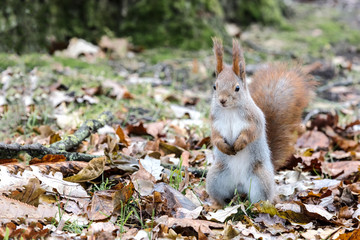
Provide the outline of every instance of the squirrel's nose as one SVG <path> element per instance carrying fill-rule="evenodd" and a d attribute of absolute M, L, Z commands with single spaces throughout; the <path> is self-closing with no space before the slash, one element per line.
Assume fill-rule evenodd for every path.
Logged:
<path fill-rule="evenodd" d="M 224 105 L 226 103 L 226 99 L 220 99 L 220 103 Z"/>

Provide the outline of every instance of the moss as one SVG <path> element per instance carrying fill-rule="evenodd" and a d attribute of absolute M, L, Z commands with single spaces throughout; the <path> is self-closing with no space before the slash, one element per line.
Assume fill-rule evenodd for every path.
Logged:
<path fill-rule="evenodd" d="M 9 67 L 17 65 L 17 62 L 15 57 L 10 57 L 8 54 L 0 53 L 0 71 L 2 71 L 8 68 Z"/>
<path fill-rule="evenodd" d="M 160 62 L 164 62 L 164 61 L 177 59 L 186 58 L 198 58 L 201 53 L 200 51 L 192 52 L 194 51 L 187 51 L 182 49 L 172 48 L 161 47 L 154 49 L 150 49 L 146 51 L 143 52 L 140 56 L 141 59 L 145 61 L 152 63 L 150 64 L 155 64 Z"/>
<path fill-rule="evenodd" d="M 27 54 L 20 57 L 26 69 L 27 70 L 31 70 L 35 68 L 36 67 L 42 67 L 50 65 L 46 55 L 34 54 Z"/>
<path fill-rule="evenodd" d="M 258 22 L 264 25 L 273 25 L 283 27 L 287 27 L 284 15 L 288 15 L 289 8 L 283 3 L 283 0 L 254 0 L 250 1 L 244 0 L 234 0 L 230 1 L 226 0 L 220 0 L 226 14 L 226 18 L 230 21 L 242 25 L 248 25 L 254 22 Z"/>
<path fill-rule="evenodd" d="M 121 27 L 123 34 L 130 36 L 135 43 L 149 47 L 160 46 L 174 46 L 186 49 L 193 49 L 206 48 L 211 46 L 211 37 L 216 35 L 225 36 L 225 31 L 223 25 L 223 15 L 221 6 L 217 0 L 181 0 L 177 1 L 159 0 L 140 0 L 131 8 L 124 22 Z"/>
<path fill-rule="evenodd" d="M 65 57 L 61 57 L 55 56 L 54 58 L 55 62 L 59 62 L 62 66 L 72 68 L 78 70 L 82 73 L 91 75 L 109 77 L 114 77 L 117 75 L 116 74 L 106 61 L 99 59 L 94 63 L 89 63 L 84 61 L 80 59 L 69 58 Z"/>

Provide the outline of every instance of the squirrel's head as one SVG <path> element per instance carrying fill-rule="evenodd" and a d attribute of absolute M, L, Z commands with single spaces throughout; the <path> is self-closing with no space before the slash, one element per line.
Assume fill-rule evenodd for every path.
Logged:
<path fill-rule="evenodd" d="M 243 95 L 246 94 L 246 87 L 247 89 L 245 74 L 245 63 L 243 55 L 239 44 L 237 40 L 233 39 L 233 61 L 231 66 L 224 64 L 223 59 L 223 54 L 224 52 L 221 40 L 217 38 L 213 38 L 214 48 L 214 52 L 216 59 L 216 80 L 213 86 L 214 92 L 214 96 L 218 105 L 227 108 L 236 107 L 240 102 Z"/>

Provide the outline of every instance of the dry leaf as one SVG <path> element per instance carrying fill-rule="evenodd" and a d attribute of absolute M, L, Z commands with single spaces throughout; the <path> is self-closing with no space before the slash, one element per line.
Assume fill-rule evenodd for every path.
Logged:
<path fill-rule="evenodd" d="M 102 82 L 102 86 L 105 90 L 106 88 L 111 89 L 109 96 L 112 97 L 116 98 L 117 100 L 124 99 L 131 99 L 135 98 L 133 96 L 128 90 L 125 86 L 123 86 L 116 82 L 111 80 L 107 80 Z"/>
<path fill-rule="evenodd" d="M 0 159 L 0 164 L 16 163 L 19 161 L 16 159 Z"/>
<path fill-rule="evenodd" d="M 25 171 L 23 174 L 23 177 L 25 172 L 27 176 L 34 176 L 40 180 L 44 189 L 49 192 L 57 192 L 58 194 L 70 197 L 87 198 L 88 196 L 87 192 L 86 192 L 82 186 L 77 183 L 70 182 L 62 180 L 62 174 L 59 172 L 55 172 L 54 175 L 46 175 L 40 172 L 40 171 L 39 167 L 32 165 L 31 167 L 32 171 Z M 53 190 L 55 189 L 56 191 Z"/>
<path fill-rule="evenodd" d="M 166 155 L 174 153 L 175 155 L 175 157 L 180 157 L 184 150 L 180 148 L 170 144 L 163 142 L 165 141 L 160 141 L 160 145 L 159 143 L 160 148 L 165 154 Z"/>
<path fill-rule="evenodd" d="M 48 137 L 53 134 L 53 130 L 50 128 L 51 127 L 47 125 L 43 125 L 37 128 L 35 128 L 33 129 L 42 135 L 40 136 L 44 138 Z"/>
<path fill-rule="evenodd" d="M 40 187 L 40 181 L 36 178 L 30 178 L 28 184 L 23 187 L 26 188 L 20 191 L 14 191 L 7 197 L 14 199 L 15 199 L 33 206 L 37 207 L 39 204 L 39 199 L 41 195 L 46 191 Z"/>
<path fill-rule="evenodd" d="M 142 135 L 146 135 L 148 134 L 147 130 L 144 126 L 142 122 L 140 122 L 136 125 L 127 125 L 126 129 L 127 133 L 127 134 L 131 135 L 129 134 Z"/>
<path fill-rule="evenodd" d="M 42 159 L 34 158 L 29 162 L 30 165 L 42 163 L 49 163 L 62 162 L 66 161 L 66 157 L 63 155 L 56 155 L 48 154 L 44 156 Z"/>
<path fill-rule="evenodd" d="M 329 146 L 330 142 L 327 136 L 323 133 L 322 132 L 313 130 L 314 131 L 308 131 L 303 134 L 297 141 L 296 145 L 299 147 L 304 148 L 311 148 L 315 149 L 315 150 L 319 148 L 323 149 L 327 149 Z"/>
<path fill-rule="evenodd" d="M 141 196 L 147 196 L 152 194 L 154 186 L 154 184 L 156 181 L 155 177 L 144 168 L 140 161 L 139 166 L 139 170 L 132 174 L 131 176 L 131 180 L 134 184 L 135 185 L 135 189 L 139 192 Z"/>
<path fill-rule="evenodd" d="M 49 143 L 52 144 L 61 140 L 61 138 L 59 134 L 57 133 L 53 133 L 55 134 L 50 135 L 50 139 Z"/>
<path fill-rule="evenodd" d="M 238 210 L 240 207 L 240 205 L 237 205 L 233 206 L 224 208 L 226 209 L 221 209 L 213 213 L 214 212 L 209 212 L 206 216 L 205 214 L 206 219 L 211 220 L 215 220 L 220 222 L 224 222 L 226 219 L 234 214 L 236 214 Z"/>
<path fill-rule="evenodd" d="M 77 173 L 86 166 L 89 164 L 87 162 L 79 161 L 59 161 L 61 162 L 56 162 L 52 163 L 44 162 L 33 164 L 34 165 L 38 167 L 42 173 L 47 174 L 51 172 L 60 172 L 65 176 L 73 175 Z"/>
<path fill-rule="evenodd" d="M 358 161 L 340 161 L 338 162 L 324 162 L 322 165 L 322 171 L 327 174 L 338 179 L 344 179 L 348 177 L 352 174 L 356 172 L 358 172 L 358 168 L 360 167 L 360 162 Z"/>
<path fill-rule="evenodd" d="M 173 144 L 176 146 L 177 146 L 184 149 L 189 149 L 190 145 L 191 144 L 187 143 L 184 137 L 175 136 L 175 140 Z"/>
<path fill-rule="evenodd" d="M 54 218 L 58 214 L 58 210 L 55 206 L 41 204 L 37 207 L 23 203 L 17 200 L 0 196 L 0 223 L 6 223 L 13 220 L 18 220 L 16 219 L 21 218 L 25 220 L 25 222 L 29 223 L 33 221 L 38 222 L 36 221 L 43 220 L 46 218 Z"/>
<path fill-rule="evenodd" d="M 161 161 L 157 159 L 146 156 L 145 159 L 140 159 L 140 162 L 146 171 L 150 173 L 153 177 L 154 175 L 155 180 L 159 180 L 162 179 L 162 170 L 164 169 L 161 165 Z"/>
<path fill-rule="evenodd" d="M 105 165 L 106 157 L 98 157 L 100 158 L 95 158 L 90 161 L 85 168 L 82 169 L 79 173 L 75 175 L 70 177 L 64 178 L 65 181 L 74 182 L 86 182 L 94 179 L 98 177 L 103 173 Z"/>
<path fill-rule="evenodd" d="M 154 191 L 159 192 L 160 192 L 162 197 L 167 200 L 167 205 L 170 210 L 175 210 L 178 208 L 184 208 L 189 210 L 193 210 L 197 208 L 198 207 L 194 204 L 182 194 L 178 191 L 163 182 L 160 182 L 154 186 Z"/>
<path fill-rule="evenodd" d="M 159 122 L 157 122 L 146 124 L 146 132 L 151 135 L 155 138 L 157 138 L 162 135 L 162 132 L 165 126 L 165 122 L 161 121 Z"/>
<path fill-rule="evenodd" d="M 122 143 L 126 146 L 130 146 L 131 141 L 129 137 L 125 134 L 120 126 L 118 126 L 118 128 L 116 130 L 116 134 L 117 134 L 119 138 L 121 143 Z"/>
<path fill-rule="evenodd" d="M 121 209 L 121 207 L 129 201 L 134 192 L 134 186 L 131 181 L 127 186 L 120 190 L 107 190 L 99 191 L 95 192 L 91 202 L 91 207 L 87 210 L 88 218 L 91 220 L 101 220 L 106 219 L 111 216 L 114 211 Z"/>
<path fill-rule="evenodd" d="M 169 228 L 177 227 L 180 228 L 190 228 L 194 231 L 196 232 L 200 229 L 202 233 L 207 234 L 211 234 L 213 233 L 211 229 L 211 228 L 215 228 L 218 229 L 223 228 L 224 224 L 215 223 L 210 221 L 200 220 L 186 219 L 182 219 L 174 218 L 163 215 L 155 221 L 159 224 L 163 224 Z"/>
<path fill-rule="evenodd" d="M 178 208 L 176 211 L 175 217 L 178 218 L 196 219 L 198 218 L 200 214 L 204 207 L 200 206 L 195 209 L 191 210 L 190 210 L 183 208 Z"/>

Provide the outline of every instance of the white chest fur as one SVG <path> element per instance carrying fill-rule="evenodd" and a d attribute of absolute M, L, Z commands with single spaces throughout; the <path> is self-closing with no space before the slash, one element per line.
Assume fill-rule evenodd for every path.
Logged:
<path fill-rule="evenodd" d="M 239 135 L 241 131 L 247 127 L 247 123 L 243 118 L 239 112 L 233 109 L 222 109 L 216 113 L 215 119 L 213 123 L 213 127 L 219 132 L 221 136 L 225 138 L 227 142 L 231 145 L 233 144 Z"/>

